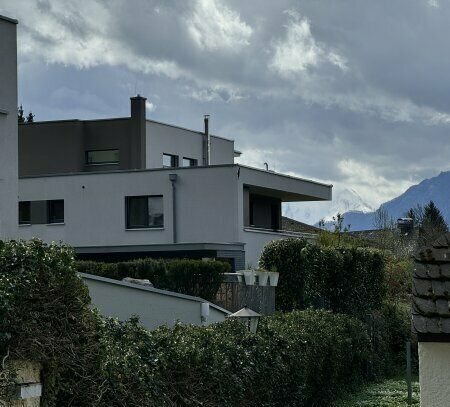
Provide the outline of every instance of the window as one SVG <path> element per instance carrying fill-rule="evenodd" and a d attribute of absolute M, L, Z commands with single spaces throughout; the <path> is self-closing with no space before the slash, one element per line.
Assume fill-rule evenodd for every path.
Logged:
<path fill-rule="evenodd" d="M 99 165 L 118 164 L 119 160 L 119 149 L 110 149 L 108 150 L 98 150 L 86 151 L 86 165 Z"/>
<path fill-rule="evenodd" d="M 167 168 L 174 167 L 178 167 L 178 156 L 164 153 L 163 156 L 163 167 Z"/>
<path fill-rule="evenodd" d="M 182 163 L 183 167 L 195 167 L 199 164 L 198 163 L 197 159 L 187 158 L 188 157 L 183 157 Z"/>
<path fill-rule="evenodd" d="M 163 196 L 134 196 L 132 197 L 126 197 L 126 225 L 127 229 L 150 228 L 159 228 L 164 226 L 163 203 Z"/>
<path fill-rule="evenodd" d="M 19 202 L 19 224 L 31 224 L 31 205 L 30 201 L 23 201 Z"/>
<path fill-rule="evenodd" d="M 47 223 L 50 224 L 60 223 L 64 223 L 64 200 L 50 200 L 48 201 L 47 202 Z"/>

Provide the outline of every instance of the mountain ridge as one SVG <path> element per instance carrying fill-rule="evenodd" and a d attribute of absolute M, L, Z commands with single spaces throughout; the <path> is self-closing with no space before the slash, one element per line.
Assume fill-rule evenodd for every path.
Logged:
<path fill-rule="evenodd" d="M 425 206 L 432 200 L 440 210 L 447 224 L 450 224 L 450 171 L 442 171 L 437 176 L 425 179 L 417 184 L 410 187 L 402 194 L 380 205 L 394 220 L 404 216 L 409 209 L 418 205 Z M 375 211 L 370 212 L 356 211 L 352 210 L 343 213 L 344 219 L 344 226 L 350 225 L 350 230 L 354 231 L 375 229 L 374 223 L 375 217 Z M 328 229 L 332 227 L 332 222 L 328 221 L 325 225 Z"/>

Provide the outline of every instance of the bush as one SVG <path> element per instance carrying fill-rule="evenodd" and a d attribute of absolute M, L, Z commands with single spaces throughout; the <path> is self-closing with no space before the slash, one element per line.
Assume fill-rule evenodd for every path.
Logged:
<path fill-rule="evenodd" d="M 0 354 L 3 360 L 14 359 L 32 360 L 41 363 L 43 367 L 44 406 L 67 405 L 63 400 L 87 400 L 91 397 L 95 397 L 96 389 L 88 374 L 93 371 L 98 371 L 99 349 L 97 345 L 98 333 L 98 316 L 89 308 L 90 300 L 87 288 L 76 274 L 73 262 L 73 251 L 69 247 L 52 244 L 47 246 L 37 239 L 27 243 L 12 241 L 7 243 L 0 241 Z"/>
<path fill-rule="evenodd" d="M 112 320 L 106 322 L 107 335 L 105 372 L 107 372 L 107 382 L 111 384 L 104 393 L 104 405 L 216 406 L 326 406 L 345 390 L 350 390 L 364 379 L 370 349 L 368 336 L 362 323 L 347 316 L 334 314 L 324 311 L 308 310 L 262 318 L 258 334 L 249 334 L 240 322 L 231 320 L 207 327 L 186 326 L 179 324 L 172 328 L 163 327 L 151 332 L 146 331 L 134 320 L 122 323 Z"/>
<path fill-rule="evenodd" d="M 222 274 L 229 272 L 231 269 L 228 263 L 217 261 L 187 260 L 157 260 L 148 258 L 116 263 L 106 263 L 91 261 L 76 261 L 76 267 L 79 272 L 120 280 L 126 277 L 150 280 L 156 288 L 164 289 L 190 295 L 197 296 L 210 301 L 214 299 L 223 279 Z"/>
<path fill-rule="evenodd" d="M 260 264 L 263 268 L 270 269 L 275 268 L 280 273 L 279 286 L 277 290 L 277 308 L 284 311 L 312 306 L 330 309 L 337 312 L 361 316 L 381 307 L 385 291 L 383 278 L 384 262 L 382 253 L 373 249 L 359 248 L 338 249 L 308 244 L 305 240 L 291 239 L 286 239 L 272 242 L 265 246 L 260 259 Z"/>

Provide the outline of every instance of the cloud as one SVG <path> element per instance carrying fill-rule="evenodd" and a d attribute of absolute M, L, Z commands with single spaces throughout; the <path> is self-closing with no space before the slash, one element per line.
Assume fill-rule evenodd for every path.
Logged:
<path fill-rule="evenodd" d="M 191 15 L 185 19 L 186 25 L 189 33 L 194 41 L 201 50 L 225 50 L 233 52 L 237 52 L 244 47 L 250 45 L 250 38 L 253 32 L 252 28 L 240 18 L 239 13 L 230 9 L 216 0 L 196 0 L 196 5 Z"/>
<path fill-rule="evenodd" d="M 357 161 L 356 159 L 344 159 L 337 162 L 337 167 L 343 177 L 342 183 L 355 190 L 374 207 L 378 207 L 382 203 L 390 199 L 400 191 L 404 191 L 414 183 L 409 180 L 388 179 L 381 174 L 378 168 L 370 164 Z"/>
<path fill-rule="evenodd" d="M 305 17 L 302 18 L 299 13 L 293 10 L 285 11 L 292 18 L 286 26 L 286 37 L 273 43 L 274 54 L 270 67 L 284 77 L 290 77 L 294 74 L 300 73 L 304 71 L 309 67 L 313 67 L 323 63 L 330 63 L 338 67 L 342 70 L 347 70 L 347 60 L 336 51 L 327 49 L 325 45 L 318 45 L 312 34 L 309 20 Z"/>

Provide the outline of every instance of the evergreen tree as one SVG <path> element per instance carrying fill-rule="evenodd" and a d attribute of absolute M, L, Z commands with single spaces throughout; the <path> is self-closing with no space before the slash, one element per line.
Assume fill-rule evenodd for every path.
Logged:
<path fill-rule="evenodd" d="M 20 107 L 18 109 L 18 123 L 24 123 L 25 121 L 24 112 L 21 104 Z"/>
<path fill-rule="evenodd" d="M 421 237 L 423 238 L 425 244 L 431 243 L 442 235 L 448 232 L 448 227 L 440 211 L 436 206 L 432 200 L 424 208 L 423 217 L 420 230 Z"/>
<path fill-rule="evenodd" d="M 34 117 L 35 115 L 30 111 L 26 119 L 26 123 L 30 123 L 34 122 Z"/>

